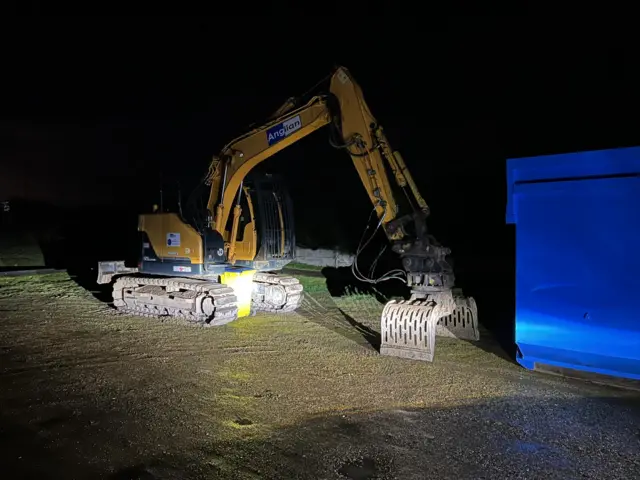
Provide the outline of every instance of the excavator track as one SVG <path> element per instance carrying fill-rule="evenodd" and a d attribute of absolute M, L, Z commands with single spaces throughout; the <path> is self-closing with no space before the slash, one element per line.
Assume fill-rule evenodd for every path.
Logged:
<path fill-rule="evenodd" d="M 479 331 L 477 317 L 477 309 L 473 298 L 467 298 L 444 291 L 431 294 L 425 299 L 415 299 L 399 301 L 392 300 L 386 304 L 382 312 L 381 325 L 381 344 L 380 353 L 384 355 L 401 357 L 432 362 L 434 357 L 436 335 L 441 335 L 470 340 L 479 340 Z"/>
<path fill-rule="evenodd" d="M 294 277 L 262 272 L 257 272 L 254 276 L 253 280 L 254 284 L 252 298 L 252 309 L 257 312 L 286 313 L 295 311 L 300 306 L 303 296 L 303 287 L 299 280 Z"/>
<path fill-rule="evenodd" d="M 194 324 L 205 326 L 214 326 L 223 325 L 236 319 L 238 314 L 237 299 L 233 289 L 222 284 L 206 280 L 183 278 L 153 278 L 135 275 L 120 276 L 114 283 L 113 292 L 114 305 L 118 311 L 138 316 L 161 318 L 165 317 L 182 319 Z"/>

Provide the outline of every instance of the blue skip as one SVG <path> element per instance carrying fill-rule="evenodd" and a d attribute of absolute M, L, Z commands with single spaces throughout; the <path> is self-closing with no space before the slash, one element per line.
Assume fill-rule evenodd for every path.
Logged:
<path fill-rule="evenodd" d="M 508 200 L 506 218 L 508 223 L 515 224 L 516 238 L 516 305 L 515 336 L 518 362 L 527 369 L 565 368 L 630 379 L 640 379 L 640 148 L 634 147 L 514 159 L 507 160 Z"/>

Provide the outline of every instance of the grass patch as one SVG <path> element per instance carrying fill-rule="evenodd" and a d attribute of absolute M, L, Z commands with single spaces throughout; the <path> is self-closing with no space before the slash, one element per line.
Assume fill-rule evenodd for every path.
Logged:
<path fill-rule="evenodd" d="M 43 267 L 45 264 L 43 253 L 34 235 L 26 233 L 5 233 L 0 235 L 0 267 Z"/>
<path fill-rule="evenodd" d="M 79 296 L 85 296 L 86 292 L 78 287 L 71 279 L 66 272 L 60 272 L 56 273 L 43 275 L 27 275 L 16 277 L 0 277 L 0 297 L 19 295 L 48 295 L 55 297 L 72 295 Z"/>
<path fill-rule="evenodd" d="M 288 264 L 287 263 L 287 268 L 289 268 L 299 270 L 317 271 L 317 272 L 321 271 L 323 267 L 319 266 L 296 262 L 292 262 Z"/>
<path fill-rule="evenodd" d="M 236 395 L 232 393 L 222 393 L 215 398 L 221 403 L 232 406 L 241 405 L 247 405 L 253 402 L 255 402 L 255 398 L 247 396 Z"/>
<path fill-rule="evenodd" d="M 221 377 L 222 376 L 230 379 L 243 381 L 247 381 L 251 379 L 251 375 L 249 373 L 243 372 L 237 372 L 224 371 L 220 372 Z"/>
<path fill-rule="evenodd" d="M 238 419 L 222 422 L 226 427 L 238 430 L 241 429 L 256 428 L 256 426 L 251 420 L 243 418 L 238 418 Z"/>
<path fill-rule="evenodd" d="M 323 277 L 300 275 L 296 275 L 296 277 L 304 287 L 304 291 L 308 293 L 328 293 L 326 282 L 326 279 Z"/>

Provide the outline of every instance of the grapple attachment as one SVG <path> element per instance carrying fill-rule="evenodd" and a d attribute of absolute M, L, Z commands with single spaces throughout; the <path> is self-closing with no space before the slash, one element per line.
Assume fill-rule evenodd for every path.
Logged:
<path fill-rule="evenodd" d="M 448 315 L 441 317 L 436 324 L 436 335 L 455 338 L 472 341 L 479 341 L 480 337 L 478 322 L 478 314 L 475 300 L 471 297 L 464 297 L 460 290 L 454 289 L 452 293 L 455 305 L 452 313 Z"/>
<path fill-rule="evenodd" d="M 429 294 L 425 299 L 414 299 L 403 301 L 391 301 L 385 305 L 381 320 L 381 354 L 431 362 L 434 356 L 436 335 L 479 341 L 479 334 L 476 303 L 473 299 L 460 296 L 457 292 L 446 291 Z"/>

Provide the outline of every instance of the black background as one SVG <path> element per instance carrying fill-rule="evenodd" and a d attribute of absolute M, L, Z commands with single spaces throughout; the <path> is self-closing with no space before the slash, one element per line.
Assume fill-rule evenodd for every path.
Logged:
<path fill-rule="evenodd" d="M 338 64 L 348 67 L 362 87 L 370 107 L 386 131 L 392 147 L 401 151 L 432 211 L 430 227 L 439 240 L 452 248 L 461 285 L 482 299 L 502 290 L 508 298 L 513 287 L 514 228 L 505 224 L 505 163 L 507 158 L 638 144 L 638 79 L 631 28 L 619 19 L 604 21 L 594 18 L 497 17 L 433 18 L 426 21 L 419 16 L 391 17 L 338 17 L 92 18 L 44 18 L 4 21 L 1 67 L 3 73 L 0 133 L 0 197 L 47 201 L 30 221 L 50 220 L 60 208 L 81 208 L 82 214 L 65 214 L 65 222 L 85 244 L 104 245 L 135 231 L 135 216 L 157 202 L 160 182 L 179 182 L 186 193 L 201 179 L 211 158 L 227 142 L 264 118 L 291 96 L 302 94 Z M 309 244 L 355 246 L 372 208 L 348 157 L 328 145 L 328 131 L 321 130 L 264 163 L 270 171 L 285 173 L 294 199 L 298 237 Z"/>

